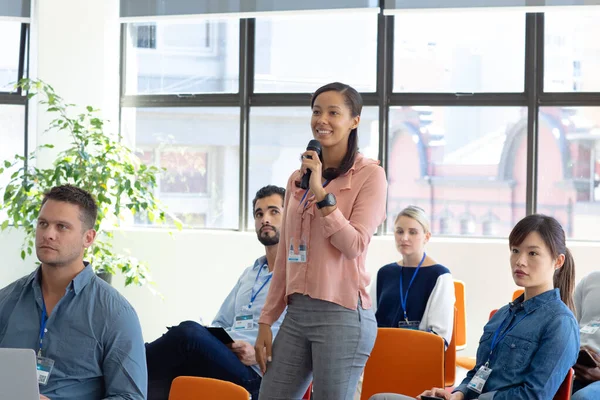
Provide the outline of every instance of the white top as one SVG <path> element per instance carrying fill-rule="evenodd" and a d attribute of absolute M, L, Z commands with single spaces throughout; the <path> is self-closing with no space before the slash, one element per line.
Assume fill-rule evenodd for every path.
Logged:
<path fill-rule="evenodd" d="M 594 321 L 600 321 L 600 271 L 593 272 L 582 279 L 575 289 L 574 299 L 576 310 L 576 317 L 580 327 L 581 328 Z M 580 333 L 580 340 L 581 346 L 587 345 L 593 347 L 598 352 L 600 352 L 600 330 L 592 334 L 584 333 Z"/>

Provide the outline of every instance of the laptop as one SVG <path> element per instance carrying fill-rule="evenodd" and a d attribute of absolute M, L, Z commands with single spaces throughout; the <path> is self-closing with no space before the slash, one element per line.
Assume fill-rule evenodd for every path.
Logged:
<path fill-rule="evenodd" d="M 0 348 L 0 399 L 5 400 L 40 400 L 37 375 L 36 354 L 32 349 L 22 349 Z"/>

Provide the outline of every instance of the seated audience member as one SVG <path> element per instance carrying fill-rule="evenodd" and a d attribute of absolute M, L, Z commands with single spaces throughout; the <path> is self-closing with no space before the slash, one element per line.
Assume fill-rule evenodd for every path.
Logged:
<path fill-rule="evenodd" d="M 95 275 L 91 265 L 83 261 L 84 251 L 94 243 L 97 206 L 90 193 L 73 186 L 65 185 L 53 188 L 44 195 L 36 226 L 36 253 L 41 264 L 33 273 L 13 283 L 0 291 L 0 348 L 31 348 L 38 354 L 38 379 L 42 399 L 61 400 L 83 400 L 118 399 L 141 400 L 146 398 L 147 376 L 143 338 L 138 318 L 133 308 L 115 289 Z M 50 359 L 54 364 L 49 374 L 39 370 Z"/>
<path fill-rule="evenodd" d="M 579 334 L 576 320 L 572 312 L 574 307 L 572 298 L 575 268 L 573 259 L 565 244 L 565 233 L 559 223 L 552 217 L 537 214 L 525 217 L 513 229 L 509 237 L 511 273 L 516 285 L 524 288 L 524 295 L 498 310 L 485 326 L 477 351 L 476 365 L 452 394 L 440 387 L 425 391 L 419 396 L 435 396 L 447 400 L 478 400 L 552 399 L 576 360 L 579 349 Z M 379 394 L 371 397 L 372 400 L 408 399 L 407 395 Z"/>
<path fill-rule="evenodd" d="M 378 327 L 398 327 L 432 332 L 442 337 L 448 345 L 451 340 L 454 320 L 454 306 L 455 300 L 453 280 L 449 270 L 425 253 L 425 247 L 431 236 L 428 217 L 420 207 L 410 206 L 401 211 L 394 222 L 396 248 L 403 257 L 400 261 L 391 263 L 380 268 L 371 291 L 374 302 Z"/>
<path fill-rule="evenodd" d="M 235 342 L 228 347 L 216 338 L 204 327 L 194 321 L 186 321 L 175 327 L 170 328 L 162 337 L 146 345 L 147 364 L 150 384 L 149 389 L 149 399 L 167 399 L 172 380 L 178 376 L 196 376 L 213 378 L 229 381 L 245 387 L 250 393 L 253 399 L 257 399 L 262 378 L 262 374 L 256 363 L 254 345 L 258 330 L 258 320 L 268 292 L 279 241 L 285 189 L 272 185 L 261 188 L 253 201 L 255 228 L 258 239 L 265 247 L 266 254 L 255 261 L 253 265 L 245 270 L 221 307 L 212 324 L 224 328 Z M 284 313 L 273 327 L 275 335 L 283 318 Z"/>
<path fill-rule="evenodd" d="M 572 400 L 596 400 L 600 399 L 600 290 L 600 272 L 593 272 L 581 280 L 575 291 L 575 306 L 577 319 L 580 327 L 580 338 L 581 346 L 580 357 L 574 366 L 575 378 L 573 385 L 573 393 Z"/>

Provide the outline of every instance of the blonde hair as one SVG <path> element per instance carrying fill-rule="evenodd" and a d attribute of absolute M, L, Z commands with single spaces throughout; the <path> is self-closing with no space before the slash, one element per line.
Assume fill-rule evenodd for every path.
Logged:
<path fill-rule="evenodd" d="M 395 220 L 394 225 L 396 225 L 402 216 L 408 217 L 418 222 L 423 228 L 425 233 L 430 233 L 430 226 L 429 219 L 427 215 L 423 209 L 417 206 L 410 205 L 402 210 L 397 216 Z"/>

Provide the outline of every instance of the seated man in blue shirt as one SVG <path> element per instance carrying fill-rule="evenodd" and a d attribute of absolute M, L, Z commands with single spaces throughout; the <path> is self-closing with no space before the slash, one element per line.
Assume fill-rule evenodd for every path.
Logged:
<path fill-rule="evenodd" d="M 229 381 L 245 387 L 250 393 L 253 399 L 257 399 L 262 376 L 255 359 L 254 343 L 258 332 L 258 320 L 268 292 L 279 241 L 285 190 L 280 187 L 270 185 L 262 188 L 257 192 L 253 202 L 255 229 L 258 239 L 265 247 L 266 254 L 255 261 L 253 265 L 245 270 L 221 307 L 212 324 L 224 328 L 234 340 L 233 344 L 227 346 L 217 339 L 203 326 L 193 321 L 186 321 L 175 327 L 171 327 L 162 337 L 146 345 L 146 351 L 149 380 L 149 400 L 167 399 L 172 380 L 178 376 L 195 376 L 212 378 Z M 285 312 L 272 327 L 275 336 L 284 316 Z"/>
<path fill-rule="evenodd" d="M 38 353 L 38 366 L 54 362 L 49 374 L 38 371 L 41 398 L 53 400 L 89 400 L 112 399 L 142 400 L 146 398 L 147 376 L 143 339 L 138 317 L 129 303 L 112 287 L 96 276 L 91 265 L 83 261 L 84 251 L 93 244 L 96 234 L 97 206 L 92 196 L 82 189 L 69 185 L 54 187 L 44 195 L 36 226 L 36 253 L 41 265 L 32 273 L 0 290 L 0 348 L 30 348 Z"/>

